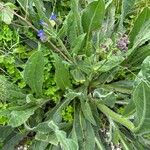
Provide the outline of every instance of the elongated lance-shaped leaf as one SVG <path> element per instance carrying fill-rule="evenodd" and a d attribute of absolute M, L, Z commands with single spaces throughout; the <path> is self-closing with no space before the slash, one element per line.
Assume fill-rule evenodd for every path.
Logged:
<path fill-rule="evenodd" d="M 42 94 L 42 87 L 44 79 L 44 64 L 45 66 L 44 57 L 42 51 L 36 51 L 28 60 L 26 64 L 24 72 L 24 76 L 25 82 L 29 85 L 33 92 L 34 93 L 36 93 L 37 97 L 40 97 Z"/>
<path fill-rule="evenodd" d="M 81 108 L 84 115 L 87 120 L 91 123 L 96 126 L 96 123 L 91 110 L 90 106 L 88 102 L 84 102 L 83 98 L 82 100 L 81 98 Z"/>
<path fill-rule="evenodd" d="M 148 133 L 150 132 L 150 108 L 149 110 L 150 104 L 150 86 L 147 82 L 141 81 L 142 82 L 138 84 L 140 85 L 138 85 L 133 93 L 133 99 L 135 104 L 136 110 L 136 120 L 135 124 L 136 128 L 135 127 L 135 132 L 139 134 Z"/>
<path fill-rule="evenodd" d="M 130 11 L 134 5 L 135 1 L 136 0 L 122 0 L 122 6 L 121 11 L 122 9 L 121 13 L 119 27 L 119 31 L 123 30 L 123 22 L 126 16 Z"/>
<path fill-rule="evenodd" d="M 86 150 L 95 150 L 95 135 L 93 127 L 89 121 L 85 119 L 85 118 L 81 110 L 80 110 L 81 108 L 79 107 L 75 109 L 74 116 L 74 121 L 73 128 L 74 126 L 74 131 L 76 135 L 75 135 L 78 141 L 79 147 L 79 149 Z"/>
<path fill-rule="evenodd" d="M 135 38 L 141 29 L 144 23 L 149 19 L 150 19 L 150 8 L 146 7 L 147 8 L 144 8 L 142 12 L 140 14 L 136 20 L 134 24 L 134 26 L 130 34 L 129 41 L 130 39 L 130 43 L 129 47 L 131 48 L 133 45 L 133 41 L 134 43 Z"/>
<path fill-rule="evenodd" d="M 67 88 L 71 87 L 71 85 L 70 76 L 68 68 L 59 57 L 59 56 L 55 54 L 54 56 L 55 60 L 55 64 L 54 64 L 55 66 L 55 70 L 56 68 L 55 73 L 55 78 L 57 86 L 61 89 L 64 90 Z"/>
<path fill-rule="evenodd" d="M 134 41 L 133 48 L 134 49 L 141 46 L 141 45 L 146 44 L 144 43 L 150 40 L 150 19 L 146 21 L 143 25 L 137 36 L 136 36 Z"/>
<path fill-rule="evenodd" d="M 88 33 L 88 35 L 91 34 L 89 33 L 100 28 L 104 17 L 105 11 L 105 5 L 103 0 L 99 0 L 97 1 L 92 2 L 83 10 L 82 19 L 82 24 L 84 32 Z"/>

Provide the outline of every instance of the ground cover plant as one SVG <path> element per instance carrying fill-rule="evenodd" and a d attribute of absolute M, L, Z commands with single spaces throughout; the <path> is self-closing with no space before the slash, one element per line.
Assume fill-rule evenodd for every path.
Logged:
<path fill-rule="evenodd" d="M 5 150 L 27 149 L 32 150 L 109 150 L 115 149 L 136 150 L 150 150 L 150 47 L 150 2 L 147 0 L 59 0 L 1 0 L 0 3 L 0 149 Z"/>

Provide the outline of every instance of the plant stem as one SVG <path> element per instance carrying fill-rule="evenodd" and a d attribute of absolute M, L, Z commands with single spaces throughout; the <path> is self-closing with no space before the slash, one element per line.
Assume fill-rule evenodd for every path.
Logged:
<path fill-rule="evenodd" d="M 116 113 L 109 108 L 103 104 L 97 103 L 97 107 L 108 117 L 109 117 L 113 120 L 123 125 L 129 129 L 129 131 L 130 129 L 132 132 L 135 127 L 133 123 L 126 118 Z"/>
<path fill-rule="evenodd" d="M 38 29 L 33 26 L 32 23 L 31 23 L 25 18 L 21 16 L 14 11 L 10 9 L 7 9 L 4 5 L 0 4 L 0 9 L 6 9 L 19 18 L 28 24 L 29 26 L 30 27 L 36 31 L 37 33 Z M 70 63 L 72 63 L 72 61 L 58 48 L 50 41 L 48 41 L 48 42 L 54 51 L 55 52 L 59 53 L 64 59 Z"/>

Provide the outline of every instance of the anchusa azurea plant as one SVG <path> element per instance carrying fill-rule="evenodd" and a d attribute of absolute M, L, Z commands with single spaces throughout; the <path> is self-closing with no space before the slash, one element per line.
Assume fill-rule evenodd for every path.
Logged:
<path fill-rule="evenodd" d="M 143 150 L 148 150 L 150 146 L 150 111 L 149 107 L 150 103 L 150 48 L 150 10 L 148 2 L 141 6 L 141 10 L 137 9 L 138 1 L 115 1 L 93 0 L 81 1 L 83 0 L 57 1 L 34 0 L 26 2 L 19 0 L 10 2 L 6 0 L 5 2 L 0 2 L 0 16 L 2 24 L 8 27 L 9 31 L 5 31 L 6 35 L 1 34 L 0 39 L 0 73 L 0 141 L 0 146 L 2 150 L 15 150 L 16 148 L 25 147 L 30 150 L 97 150 L 118 149 L 134 150 L 138 149 Z M 127 26 L 126 20 L 129 20 L 131 15 L 135 15 L 130 27 Z M 13 31 L 16 35 L 16 39 L 11 40 Z M 3 33 L 3 28 L 0 32 Z"/>

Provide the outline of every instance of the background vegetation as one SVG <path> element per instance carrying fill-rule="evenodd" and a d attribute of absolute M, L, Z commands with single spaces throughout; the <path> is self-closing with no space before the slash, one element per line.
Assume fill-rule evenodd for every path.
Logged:
<path fill-rule="evenodd" d="M 25 149 L 34 150 L 110 150 L 117 148 L 128 150 L 150 150 L 150 84 L 150 22 L 150 2 L 147 0 L 59 0 L 1 0 L 0 5 L 0 149 L 5 150 Z"/>

